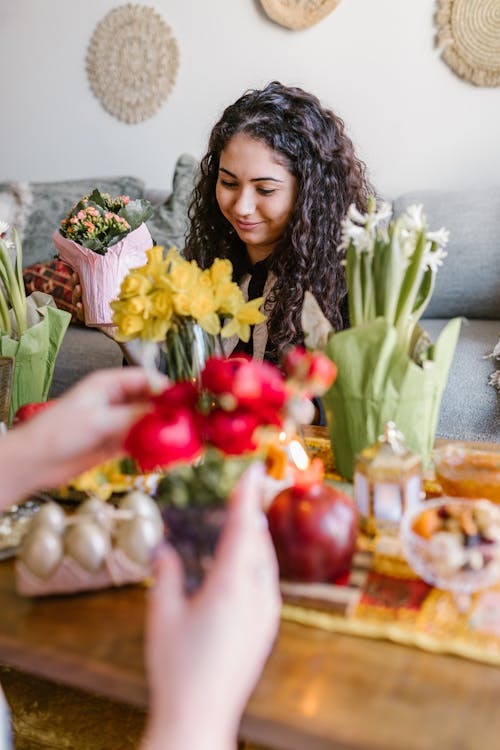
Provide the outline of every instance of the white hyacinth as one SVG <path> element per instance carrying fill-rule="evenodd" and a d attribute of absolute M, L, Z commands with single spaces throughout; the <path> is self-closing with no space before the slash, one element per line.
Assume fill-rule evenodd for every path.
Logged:
<path fill-rule="evenodd" d="M 342 238 L 339 248 L 345 255 L 345 260 L 350 320 L 352 326 L 360 325 L 378 317 L 384 317 L 398 332 L 402 346 L 409 354 L 413 354 L 412 341 L 415 326 L 430 301 L 437 272 L 447 254 L 444 248 L 448 242 L 449 232 L 443 228 L 436 231 L 429 231 L 423 205 L 411 205 L 398 217 L 387 223 L 392 214 L 390 204 L 383 202 L 377 209 L 375 197 L 371 196 L 368 202 L 366 215 L 351 205 L 342 224 Z"/>

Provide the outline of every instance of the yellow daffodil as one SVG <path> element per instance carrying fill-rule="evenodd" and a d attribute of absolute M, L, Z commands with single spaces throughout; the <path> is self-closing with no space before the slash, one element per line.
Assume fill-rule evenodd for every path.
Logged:
<path fill-rule="evenodd" d="M 224 337 L 230 337 L 237 334 L 242 341 L 247 342 L 250 337 L 250 326 L 265 321 L 265 316 L 259 309 L 263 301 L 263 297 L 260 297 L 243 304 L 228 323 L 222 328 L 221 335 Z"/>
<path fill-rule="evenodd" d="M 190 316 L 191 304 L 191 298 L 188 294 L 182 293 L 174 293 L 172 296 L 173 303 L 174 313 L 182 317 Z"/>
<path fill-rule="evenodd" d="M 164 257 L 164 248 L 161 246 L 155 246 L 146 251 L 146 254 L 148 259 L 146 265 L 136 270 L 143 273 L 146 277 L 153 281 L 156 281 L 161 278 L 166 274 L 168 265 L 167 261 Z"/>
<path fill-rule="evenodd" d="M 234 282 L 230 281 L 226 281 L 217 286 L 215 290 L 216 307 L 221 315 L 234 315 L 241 307 L 244 303 L 243 295 L 239 286 Z"/>
<path fill-rule="evenodd" d="M 125 278 L 121 284 L 120 293 L 120 298 L 123 299 L 134 296 L 147 294 L 151 290 L 152 285 L 148 278 L 137 269 L 133 269 Z"/>
<path fill-rule="evenodd" d="M 114 313 L 113 322 L 118 328 L 115 338 L 119 341 L 127 341 L 142 335 L 143 328 L 145 323 L 144 318 L 140 315 L 135 315 L 127 314 L 123 315 Z"/>
<path fill-rule="evenodd" d="M 245 302 L 241 289 L 232 279 L 232 263 L 226 259 L 216 259 L 209 269 L 201 269 L 195 261 L 187 261 L 174 246 L 170 248 L 164 258 L 164 247 L 156 246 L 147 251 L 147 263 L 141 267 L 132 269 L 122 283 L 118 299 L 110 303 L 114 312 L 113 321 L 118 330 L 116 337 L 118 341 L 128 341 L 137 337 L 158 342 L 167 340 L 167 347 L 180 345 L 180 339 L 186 338 L 185 332 L 195 322 L 210 336 L 221 334 L 221 318 L 228 318 L 222 330 L 222 336 L 227 337 L 237 334 L 244 342 L 250 338 L 250 327 L 265 320 L 265 316 L 259 310 L 263 298 Z"/>
<path fill-rule="evenodd" d="M 140 337 L 145 340 L 160 342 L 164 341 L 168 330 L 171 328 L 172 319 L 158 318 L 151 318 L 144 322 L 144 328 Z"/>
<path fill-rule="evenodd" d="M 169 290 L 165 289 L 157 289 L 149 296 L 150 306 L 150 312 L 153 317 L 165 317 L 168 321 L 172 317 L 173 311 L 173 303 L 172 296 Z"/>
<path fill-rule="evenodd" d="M 212 283 L 215 288 L 232 281 L 232 272 L 233 270 L 231 260 L 216 258 L 209 270 Z"/>

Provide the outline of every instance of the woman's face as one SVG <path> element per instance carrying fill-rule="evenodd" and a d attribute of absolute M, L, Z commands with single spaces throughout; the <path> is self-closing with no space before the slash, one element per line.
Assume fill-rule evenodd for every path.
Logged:
<path fill-rule="evenodd" d="M 297 192 L 296 179 L 279 161 L 279 155 L 262 142 L 241 133 L 232 137 L 220 155 L 219 171 L 216 189 L 216 198 L 221 211 L 246 246 L 251 262 L 255 263 L 268 257 L 284 234 L 292 214 Z"/>

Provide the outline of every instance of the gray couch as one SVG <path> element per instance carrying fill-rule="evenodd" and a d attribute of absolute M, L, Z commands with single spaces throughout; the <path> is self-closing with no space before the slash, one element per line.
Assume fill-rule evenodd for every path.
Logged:
<path fill-rule="evenodd" d="M 456 439 L 498 441 L 500 434 L 500 395 L 488 382 L 496 363 L 487 356 L 493 349 L 500 335 L 500 188 L 486 190 L 451 192 L 423 190 L 404 194 L 393 200 L 395 216 L 412 203 L 423 204 L 430 228 L 438 229 L 442 226 L 450 230 L 448 256 L 438 274 L 434 294 L 422 324 L 433 340 L 450 317 L 463 316 L 462 330 L 442 402 L 437 436 Z M 141 181 L 133 177 L 32 184 L 33 203 L 23 233 L 24 261 L 26 265 L 52 257 L 56 254 L 50 236 L 73 202 L 95 185 L 113 194 L 126 193 L 133 197 L 150 196 Z M 119 366 L 122 362 L 122 352 L 116 343 L 98 331 L 78 325 L 71 325 L 64 339 L 54 372 L 51 396 L 57 396 L 86 373 L 101 367 Z M 182 155 L 177 162 L 173 182 L 166 199 L 155 202 L 154 213 L 148 225 L 157 244 L 182 246 L 187 226 L 187 208 L 198 163 L 189 155 Z M 0 183 L 0 195 L 9 185 Z"/>

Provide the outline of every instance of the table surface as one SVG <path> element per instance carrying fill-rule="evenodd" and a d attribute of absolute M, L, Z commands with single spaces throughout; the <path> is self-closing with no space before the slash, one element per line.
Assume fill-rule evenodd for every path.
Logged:
<path fill-rule="evenodd" d="M 283 621 L 277 641 L 243 718 L 241 736 L 251 742 L 280 750 L 428 750 L 487 750 L 499 747 L 500 727 L 500 669 L 446 655 L 434 654 L 384 641 L 340 635 Z M 140 586 L 62 597 L 27 600 L 15 594 L 13 561 L 0 562 L 0 662 L 16 669 L 106 696 L 145 709 L 148 699 L 142 653 L 143 625 L 146 589 Z M 255 628 L 260 626 L 256 615 Z"/>

